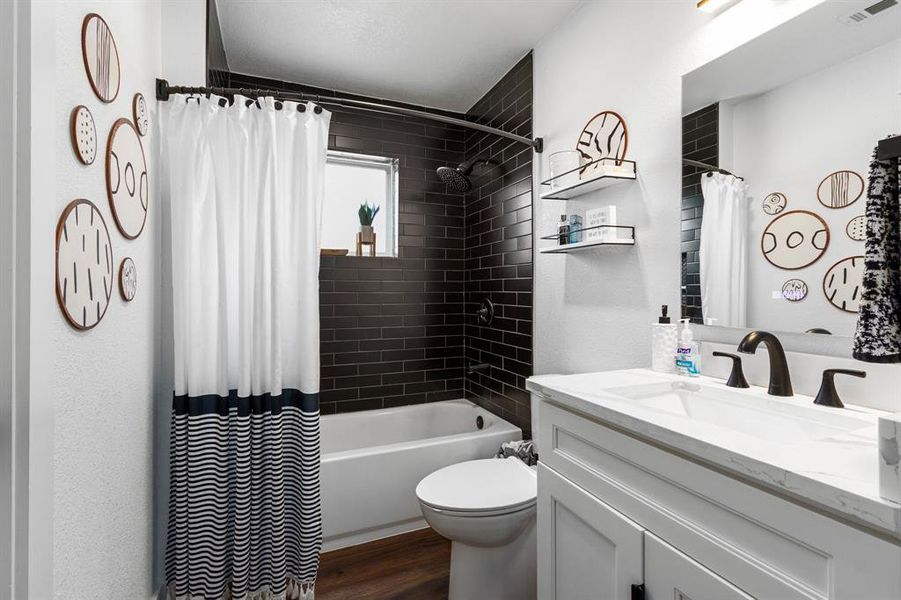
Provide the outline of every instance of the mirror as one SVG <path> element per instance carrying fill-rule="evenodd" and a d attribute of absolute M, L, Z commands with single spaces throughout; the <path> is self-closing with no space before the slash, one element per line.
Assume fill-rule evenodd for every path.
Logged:
<path fill-rule="evenodd" d="M 852 336 L 856 325 L 863 270 L 866 192 L 869 164 L 876 142 L 890 134 L 901 134 L 901 100 L 898 76 L 901 71 L 901 5 L 893 0 L 861 2 L 825 2 L 683 77 L 683 161 L 681 239 L 682 277 L 682 314 L 697 323 L 717 326 Z"/>

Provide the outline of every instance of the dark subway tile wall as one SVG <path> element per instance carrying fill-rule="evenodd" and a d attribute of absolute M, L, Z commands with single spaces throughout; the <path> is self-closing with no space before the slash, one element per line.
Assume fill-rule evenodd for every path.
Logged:
<path fill-rule="evenodd" d="M 695 323 L 703 323 L 699 268 L 700 229 L 704 203 L 700 185 L 700 178 L 705 169 L 683 165 L 682 176 L 681 233 L 681 262 L 682 266 L 681 291 L 681 313 L 683 317 L 689 317 Z M 683 158 L 704 162 L 713 166 L 718 166 L 718 104 L 713 104 L 683 117 L 682 128 Z"/>
<path fill-rule="evenodd" d="M 499 163 L 491 167 L 476 166 L 472 176 L 473 188 L 466 194 L 465 243 L 466 288 L 465 334 L 467 362 L 491 364 L 489 371 L 466 376 L 466 397 L 530 432 L 530 404 L 524 381 L 532 372 L 532 149 L 521 144 L 479 132 L 466 131 L 465 155 L 467 160 L 477 157 L 488 158 Z M 467 112 L 467 119 L 503 129 L 528 137 L 532 137 L 532 57 L 529 53 Z M 480 326 L 475 315 L 479 303 L 485 296 L 492 300 L 496 311 L 494 321 L 489 327 Z"/>
<path fill-rule="evenodd" d="M 524 145 L 431 121 L 333 108 L 328 147 L 332 149 L 396 157 L 400 160 L 399 257 L 322 257 L 320 275 L 322 413 L 372 409 L 465 396 L 530 432 L 529 398 L 524 381 L 532 372 L 532 150 Z M 527 136 L 532 136 L 532 54 L 525 57 L 468 112 L 465 118 Z M 454 166 L 474 156 L 490 158 L 499 164 L 493 169 L 476 168 L 472 176 L 473 189 L 465 195 L 447 190 L 434 173 L 439 166 Z M 230 86 L 302 91 L 328 96 L 337 92 L 233 73 L 215 74 Z M 489 296 L 496 306 L 496 318 L 490 327 L 481 327 L 474 316 L 481 298 Z M 487 373 L 465 376 L 465 362 L 486 362 L 492 365 Z"/>
<path fill-rule="evenodd" d="M 449 192 L 434 171 L 439 166 L 457 166 L 464 158 L 465 130 L 427 120 L 331 108 L 329 148 L 399 158 L 399 257 L 322 257 L 320 270 L 321 408 L 323 414 L 370 409 L 464 397 L 465 220 L 463 194 Z M 227 75 L 231 86 L 305 91 L 327 96 L 336 92 L 232 73 Z"/>

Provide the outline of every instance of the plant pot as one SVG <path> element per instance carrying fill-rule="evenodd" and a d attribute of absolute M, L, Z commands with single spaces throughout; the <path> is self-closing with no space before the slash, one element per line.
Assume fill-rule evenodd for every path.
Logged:
<path fill-rule="evenodd" d="M 360 226 L 360 234 L 361 242 L 369 244 L 374 242 L 374 228 L 371 226 Z"/>

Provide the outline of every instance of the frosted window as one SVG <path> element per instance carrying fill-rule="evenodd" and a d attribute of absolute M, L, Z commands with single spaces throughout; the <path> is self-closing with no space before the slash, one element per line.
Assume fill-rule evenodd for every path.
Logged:
<path fill-rule="evenodd" d="M 377 238 L 376 251 L 379 256 L 396 256 L 396 220 L 398 163 L 397 159 L 333 151 L 329 151 L 326 166 L 325 193 L 323 207 L 321 248 L 348 248 L 351 255 L 355 254 L 355 237 L 360 228 L 358 210 L 362 202 L 378 205 L 380 209 L 373 223 Z M 368 247 L 364 247 L 363 254 L 368 256 Z"/>

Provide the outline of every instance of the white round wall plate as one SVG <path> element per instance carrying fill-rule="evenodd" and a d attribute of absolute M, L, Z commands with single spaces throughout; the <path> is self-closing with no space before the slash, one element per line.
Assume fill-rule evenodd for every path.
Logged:
<path fill-rule="evenodd" d="M 113 286 L 113 253 L 108 229 L 102 215 L 96 205 L 86 199 L 76 199 L 69 203 L 63 211 L 58 222 L 56 233 L 56 295 L 61 310 L 71 325 L 80 330 L 88 330 L 96 326 L 103 318 L 108 308 Z"/>
<path fill-rule="evenodd" d="M 107 192 L 111 210 L 117 225 L 122 235 L 129 239 L 136 239 L 143 230 L 147 215 L 149 199 L 149 187 L 146 161 L 137 129 L 129 119 L 120 118 L 113 125 L 109 135 L 106 159 L 106 174 Z"/>
<path fill-rule="evenodd" d="M 88 108 L 82 105 L 78 105 L 73 109 L 70 119 L 70 134 L 74 152 L 79 161 L 86 165 L 90 165 L 94 162 L 97 152 L 97 137 L 95 123 L 92 113 Z"/>

